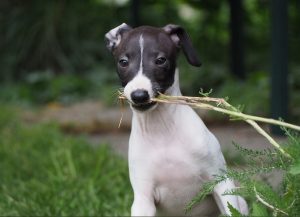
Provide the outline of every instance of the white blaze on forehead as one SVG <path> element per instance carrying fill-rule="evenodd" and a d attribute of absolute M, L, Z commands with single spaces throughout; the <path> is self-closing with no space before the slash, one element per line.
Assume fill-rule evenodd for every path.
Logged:
<path fill-rule="evenodd" d="M 139 38 L 140 56 L 140 61 L 138 73 L 136 75 L 130 82 L 128 82 L 124 89 L 124 93 L 127 99 L 131 100 L 131 93 L 136 90 L 141 89 L 146 90 L 151 98 L 155 97 L 154 96 L 154 93 L 152 89 L 152 84 L 149 78 L 144 75 L 143 72 L 143 58 L 144 44 L 144 40 L 142 34 Z"/>
<path fill-rule="evenodd" d="M 143 72 L 143 58 L 144 44 L 144 40 L 142 34 L 139 39 L 140 53 L 140 62 L 138 74 L 142 74 Z"/>

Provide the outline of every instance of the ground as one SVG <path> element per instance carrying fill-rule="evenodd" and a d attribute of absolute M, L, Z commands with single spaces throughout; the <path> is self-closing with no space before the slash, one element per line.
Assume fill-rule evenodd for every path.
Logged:
<path fill-rule="evenodd" d="M 86 101 L 67 106 L 63 106 L 58 104 L 50 104 L 36 112 L 25 112 L 23 117 L 26 121 L 33 122 L 47 122 L 51 121 L 58 122 L 60 126 L 65 132 L 75 134 L 86 134 L 92 144 L 96 144 L 105 143 L 111 146 L 115 152 L 127 159 L 128 142 L 129 138 L 131 122 L 131 112 L 129 106 L 120 106 L 108 107 L 97 101 Z M 243 160 L 237 153 L 232 143 L 234 142 L 244 147 L 259 149 L 272 148 L 266 139 L 259 134 L 248 124 L 238 121 L 228 121 L 224 116 L 220 118 L 218 114 L 204 111 L 197 111 L 201 117 L 220 142 L 224 154 L 227 161 L 230 165 L 236 166 Z M 263 177 L 269 180 L 272 184 L 276 186 L 280 180 L 280 174 L 272 174 L 268 177 Z M 283 141 L 284 137 L 275 137 L 276 140 Z M 263 127 L 268 130 L 267 126 Z M 213 117 L 216 114 L 217 118 Z"/>

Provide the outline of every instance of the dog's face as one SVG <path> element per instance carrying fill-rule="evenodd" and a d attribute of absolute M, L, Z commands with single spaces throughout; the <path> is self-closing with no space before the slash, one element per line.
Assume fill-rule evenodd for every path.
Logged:
<path fill-rule="evenodd" d="M 133 29 L 125 24 L 123 24 L 110 31 L 105 35 L 108 49 L 111 51 L 115 58 L 117 66 L 117 71 L 123 87 L 125 96 L 130 100 L 133 108 L 140 111 L 144 111 L 155 107 L 155 103 L 150 101 L 160 93 L 164 93 L 173 84 L 176 66 L 177 53 L 181 46 L 190 64 L 197 66 L 201 65 L 186 33 L 181 27 L 173 25 L 168 25 L 163 28 L 158 28 L 147 26 L 138 27 Z"/>

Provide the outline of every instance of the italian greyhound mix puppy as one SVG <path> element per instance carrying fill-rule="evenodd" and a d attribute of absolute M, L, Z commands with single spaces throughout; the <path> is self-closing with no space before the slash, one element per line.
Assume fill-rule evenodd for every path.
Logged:
<path fill-rule="evenodd" d="M 143 26 L 134 29 L 124 23 L 109 31 L 105 36 L 108 48 L 112 53 L 116 61 L 118 74 L 124 89 L 124 94 L 130 102 L 133 113 L 131 133 L 129 143 L 129 169 L 130 179 L 134 193 L 134 201 L 131 208 L 131 216 L 185 216 L 184 208 L 199 191 L 204 183 L 213 179 L 215 175 L 220 174 L 222 170 L 226 170 L 226 164 L 217 139 L 207 128 L 197 114 L 189 106 L 170 104 L 158 104 L 150 100 L 162 93 L 176 96 L 181 95 L 178 71 L 176 67 L 176 59 L 181 48 L 188 62 L 195 67 L 201 65 L 194 48 L 186 32 L 182 27 L 170 24 L 162 28 Z M 228 180 L 217 185 L 214 189 L 212 195 L 221 213 L 229 215 L 228 202 L 242 213 L 247 214 L 248 210 L 245 200 L 241 197 L 222 194 L 227 190 L 231 190 L 236 187 L 232 181 Z M 206 216 L 211 212 L 210 208 L 203 208 L 200 203 L 188 215 Z"/>

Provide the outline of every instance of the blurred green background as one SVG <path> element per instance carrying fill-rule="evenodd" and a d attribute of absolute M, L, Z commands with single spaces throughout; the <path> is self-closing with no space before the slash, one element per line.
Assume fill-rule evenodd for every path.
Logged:
<path fill-rule="evenodd" d="M 244 53 L 244 68 L 246 79 L 238 80 L 233 76 L 230 67 L 231 48 L 230 43 L 230 10 L 228 1 L 188 0 L 157 1 L 153 0 L 136 1 L 122 0 L 43 0 L 1 0 L 0 5 L 1 10 L 0 17 L 1 26 L 0 41 L 0 100 L 4 102 L 11 101 L 20 102 L 20 101 L 40 104 L 55 101 L 67 103 L 88 97 L 95 97 L 109 103 L 114 102 L 115 92 L 119 85 L 111 55 L 106 49 L 103 39 L 106 32 L 123 22 L 134 25 L 141 24 L 146 25 L 163 26 L 169 23 L 175 23 L 183 26 L 190 35 L 204 65 L 199 69 L 189 66 L 183 58 L 180 59 L 181 79 L 183 93 L 187 95 L 197 95 L 201 87 L 208 92 L 212 87 L 214 95 L 222 97 L 229 96 L 233 104 L 247 104 L 246 111 L 252 113 L 256 113 L 268 115 L 269 111 L 270 64 L 271 28 L 270 0 L 243 0 L 243 18 L 244 37 L 243 41 Z M 300 47 L 299 8 L 299 0 L 290 0 L 288 10 L 289 75 L 290 105 L 290 116 L 299 117 L 300 87 L 300 70 L 299 51 Z M 138 15 L 134 14 L 133 2 L 138 5 Z"/>
<path fill-rule="evenodd" d="M 132 26 L 145 25 L 163 26 L 170 23 L 178 24 L 184 27 L 189 34 L 199 54 L 203 64 L 201 68 L 194 68 L 187 63 L 184 57 L 179 57 L 180 78 L 183 95 L 197 95 L 201 88 L 206 92 L 213 88 L 212 96 L 228 97 L 232 105 L 245 105 L 244 111 L 251 114 L 269 116 L 270 112 L 271 42 L 271 0 L 242 0 L 243 10 L 241 19 L 243 24 L 243 77 L 236 76 L 231 69 L 232 56 L 230 18 L 230 4 L 234 0 L 163 0 L 22 0 L 0 0 L 0 215 L 10 216 L 23 215 L 63 215 L 67 216 L 100 215 L 129 215 L 132 193 L 128 179 L 127 162 L 112 152 L 110 147 L 101 140 L 96 145 L 90 142 L 88 133 L 101 131 L 90 129 L 84 125 L 73 130 L 61 131 L 67 128 L 54 120 L 50 124 L 41 121 L 44 108 L 55 109 L 87 101 L 98 102 L 119 109 L 117 105 L 117 91 L 120 86 L 112 57 L 105 47 L 104 38 L 105 33 L 124 22 Z M 300 122 L 300 12 L 300 0 L 288 0 L 288 64 L 289 120 L 296 124 Z M 97 123 L 92 120 L 89 126 L 99 127 L 110 124 Z M 229 164 L 238 160 L 228 160 Z M 32 115 L 27 116 L 28 110 Z M 216 117 L 215 122 L 221 121 Z M 69 124 L 68 129 L 74 127 Z"/>

